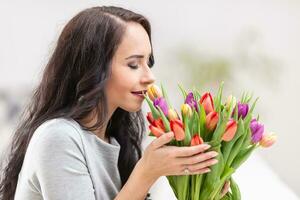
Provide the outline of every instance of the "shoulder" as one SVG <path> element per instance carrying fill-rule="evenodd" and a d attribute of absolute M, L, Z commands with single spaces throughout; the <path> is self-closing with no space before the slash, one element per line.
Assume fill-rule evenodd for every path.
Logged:
<path fill-rule="evenodd" d="M 46 151 L 50 149 L 53 151 L 61 149 L 77 149 L 83 152 L 82 136 L 81 131 L 77 124 L 73 121 L 68 119 L 62 118 L 56 118 L 47 121 L 40 125 L 35 131 L 29 145 L 31 149 L 32 148 L 39 151 Z"/>

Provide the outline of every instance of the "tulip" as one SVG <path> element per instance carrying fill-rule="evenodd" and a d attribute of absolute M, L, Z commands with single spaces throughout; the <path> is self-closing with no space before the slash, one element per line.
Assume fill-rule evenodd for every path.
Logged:
<path fill-rule="evenodd" d="M 163 96 L 161 91 L 159 87 L 153 84 L 154 85 L 152 85 L 148 88 L 147 93 L 150 99 L 153 101 L 158 98 L 162 97 Z"/>
<path fill-rule="evenodd" d="M 236 98 L 234 96 L 230 95 L 230 97 L 229 95 L 225 104 L 225 106 L 226 110 L 230 110 L 230 105 L 233 106 L 237 105 L 236 104 Z"/>
<path fill-rule="evenodd" d="M 237 106 L 238 108 L 238 118 L 242 117 L 242 119 L 244 119 L 248 113 L 249 109 L 249 105 L 247 104 L 243 104 L 239 102 Z M 235 111 L 236 108 L 235 108 L 232 114 L 232 116 L 234 115 Z"/>
<path fill-rule="evenodd" d="M 153 125 L 155 120 L 153 117 L 152 113 L 150 112 L 148 112 L 147 115 L 147 119 L 149 123 Z"/>
<path fill-rule="evenodd" d="M 183 124 L 181 120 L 175 119 L 176 120 L 171 120 L 170 123 L 171 130 L 173 131 L 175 138 L 177 141 L 181 141 L 184 140 L 185 136 L 184 128 Z"/>
<path fill-rule="evenodd" d="M 197 134 L 199 133 L 197 133 L 192 137 L 191 142 L 191 146 L 200 145 L 198 144 L 203 144 L 204 142 L 202 138 Z"/>
<path fill-rule="evenodd" d="M 165 132 L 165 128 L 163 122 L 161 118 L 154 120 L 153 125 L 158 128 L 159 128 Z"/>
<path fill-rule="evenodd" d="M 271 146 L 276 142 L 277 138 L 277 136 L 273 133 L 269 134 L 264 134 L 260 142 L 260 146 L 264 147 L 266 148 Z"/>
<path fill-rule="evenodd" d="M 173 109 L 169 109 L 168 112 L 168 119 L 170 120 L 179 119 L 177 112 Z"/>
<path fill-rule="evenodd" d="M 166 117 L 168 114 L 168 107 L 167 103 L 163 97 L 160 97 L 154 100 L 154 105 L 155 107 L 159 107 L 163 112 L 165 115 Z"/>
<path fill-rule="evenodd" d="M 205 93 L 201 98 L 200 100 L 200 104 L 202 104 L 206 113 L 207 114 L 208 114 L 213 111 L 214 111 L 214 105 L 212 97 L 210 93 Z"/>
<path fill-rule="evenodd" d="M 209 131 L 213 131 L 216 127 L 219 119 L 218 113 L 214 111 L 212 112 L 210 112 L 206 117 L 206 126 Z"/>
<path fill-rule="evenodd" d="M 222 140 L 227 141 L 227 142 L 232 140 L 234 137 L 237 129 L 237 125 L 236 121 L 235 121 L 232 119 L 227 122 L 225 131 L 222 137 Z"/>
<path fill-rule="evenodd" d="M 161 129 L 152 125 L 149 125 L 149 128 L 150 130 L 153 134 L 154 135 L 157 137 L 159 137 L 164 134 L 164 131 Z"/>
<path fill-rule="evenodd" d="M 197 101 L 196 101 L 192 92 L 188 93 L 188 94 L 186 98 L 185 103 L 190 105 L 191 108 L 194 108 L 198 113 L 198 106 Z"/>
<path fill-rule="evenodd" d="M 188 105 L 190 104 L 183 104 L 181 107 L 181 111 L 184 116 L 191 117 L 192 115 L 192 110 L 190 106 Z"/>
<path fill-rule="evenodd" d="M 250 126 L 252 137 L 252 142 L 255 143 L 259 142 L 262 138 L 264 131 L 264 125 L 260 124 L 256 119 L 252 119 L 251 123 L 250 121 Z"/>

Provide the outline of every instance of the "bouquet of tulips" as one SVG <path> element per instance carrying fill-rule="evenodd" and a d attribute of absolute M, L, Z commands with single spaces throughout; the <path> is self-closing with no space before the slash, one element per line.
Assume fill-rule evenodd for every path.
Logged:
<path fill-rule="evenodd" d="M 236 200 L 241 199 L 241 195 L 238 186 L 233 179 L 232 175 L 236 170 L 250 155 L 257 147 L 269 147 L 276 141 L 276 134 L 266 134 L 264 130 L 264 125 L 259 122 L 259 118 L 254 118 L 253 113 L 257 99 L 250 104 L 253 95 L 243 94 L 239 101 L 231 95 L 224 104 L 222 98 L 223 82 L 214 98 L 208 92 L 201 95 L 196 89 L 188 92 L 179 86 L 184 99 L 184 103 L 181 107 L 181 115 L 179 115 L 170 103 L 166 92 L 163 86 L 152 85 L 145 94 L 145 98 L 150 108 L 151 112 L 146 113 L 149 124 L 150 135 L 158 137 L 167 132 L 173 131 L 175 137 L 168 145 L 184 146 L 199 145 L 197 144 L 207 143 L 211 146 L 211 150 L 218 152 L 218 164 L 211 166 L 211 172 L 206 174 L 174 176 L 167 176 L 169 183 L 172 188 L 174 193 L 178 200 L 210 200 L 229 199 Z M 221 192 L 224 185 L 231 188 L 223 197 Z"/>

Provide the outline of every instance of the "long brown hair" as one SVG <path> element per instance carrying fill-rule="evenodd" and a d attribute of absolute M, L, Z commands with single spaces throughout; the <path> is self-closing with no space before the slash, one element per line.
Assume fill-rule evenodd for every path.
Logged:
<path fill-rule="evenodd" d="M 147 33 L 151 42 L 151 29 L 150 24 L 144 16 L 122 8 L 110 6 L 108 6 L 90 8 L 82 11 L 70 20 L 64 28 L 59 38 L 55 49 L 46 66 L 40 83 L 34 92 L 31 100 L 21 116 L 21 121 L 14 133 L 8 151 L 7 158 L 2 161 L 3 169 L 1 173 L 0 192 L 0 199 L 10 200 L 13 199 L 18 179 L 18 175 L 21 169 L 27 147 L 35 131 L 41 124 L 47 120 L 59 117 L 67 117 L 72 118 L 78 122 L 85 118 L 96 108 L 101 108 L 101 112 L 97 109 L 97 123 L 91 127 L 84 127 L 84 129 L 92 131 L 97 129 L 102 126 L 107 115 L 107 102 L 105 96 L 104 87 L 109 76 L 111 68 L 110 67 L 112 58 L 123 36 L 126 26 L 126 22 L 136 22 L 143 26 Z M 121 146 L 118 165 L 123 186 L 125 184 L 137 161 L 141 156 L 141 143 L 144 130 L 144 120 L 141 110 L 133 114 L 119 108 L 114 113 L 109 122 L 110 126 L 106 130 L 106 135 L 115 137 Z M 149 61 L 150 65 L 154 65 L 154 59 L 152 54 Z"/>

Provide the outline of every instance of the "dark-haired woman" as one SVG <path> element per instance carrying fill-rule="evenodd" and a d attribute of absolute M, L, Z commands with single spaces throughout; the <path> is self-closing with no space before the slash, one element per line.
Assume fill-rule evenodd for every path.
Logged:
<path fill-rule="evenodd" d="M 40 83 L 34 93 L 32 100 L 23 114 L 22 121 L 14 134 L 7 158 L 4 162 L 0 185 L 0 199 L 7 200 L 96 200 L 138 200 L 145 199 L 151 185 L 161 176 L 172 175 L 197 174 L 209 172 L 209 166 L 216 163 L 216 152 L 208 151 L 209 145 L 201 145 L 190 147 L 173 147 L 165 145 L 174 137 L 172 132 L 167 133 L 153 141 L 142 155 L 141 144 L 145 132 L 143 116 L 141 110 L 143 99 L 142 93 L 154 82 L 154 77 L 151 71 L 154 61 L 151 39 L 151 29 L 148 20 L 141 15 L 119 7 L 94 7 L 82 11 L 69 21 L 63 30 L 59 38 L 55 49 L 46 67 Z"/>

